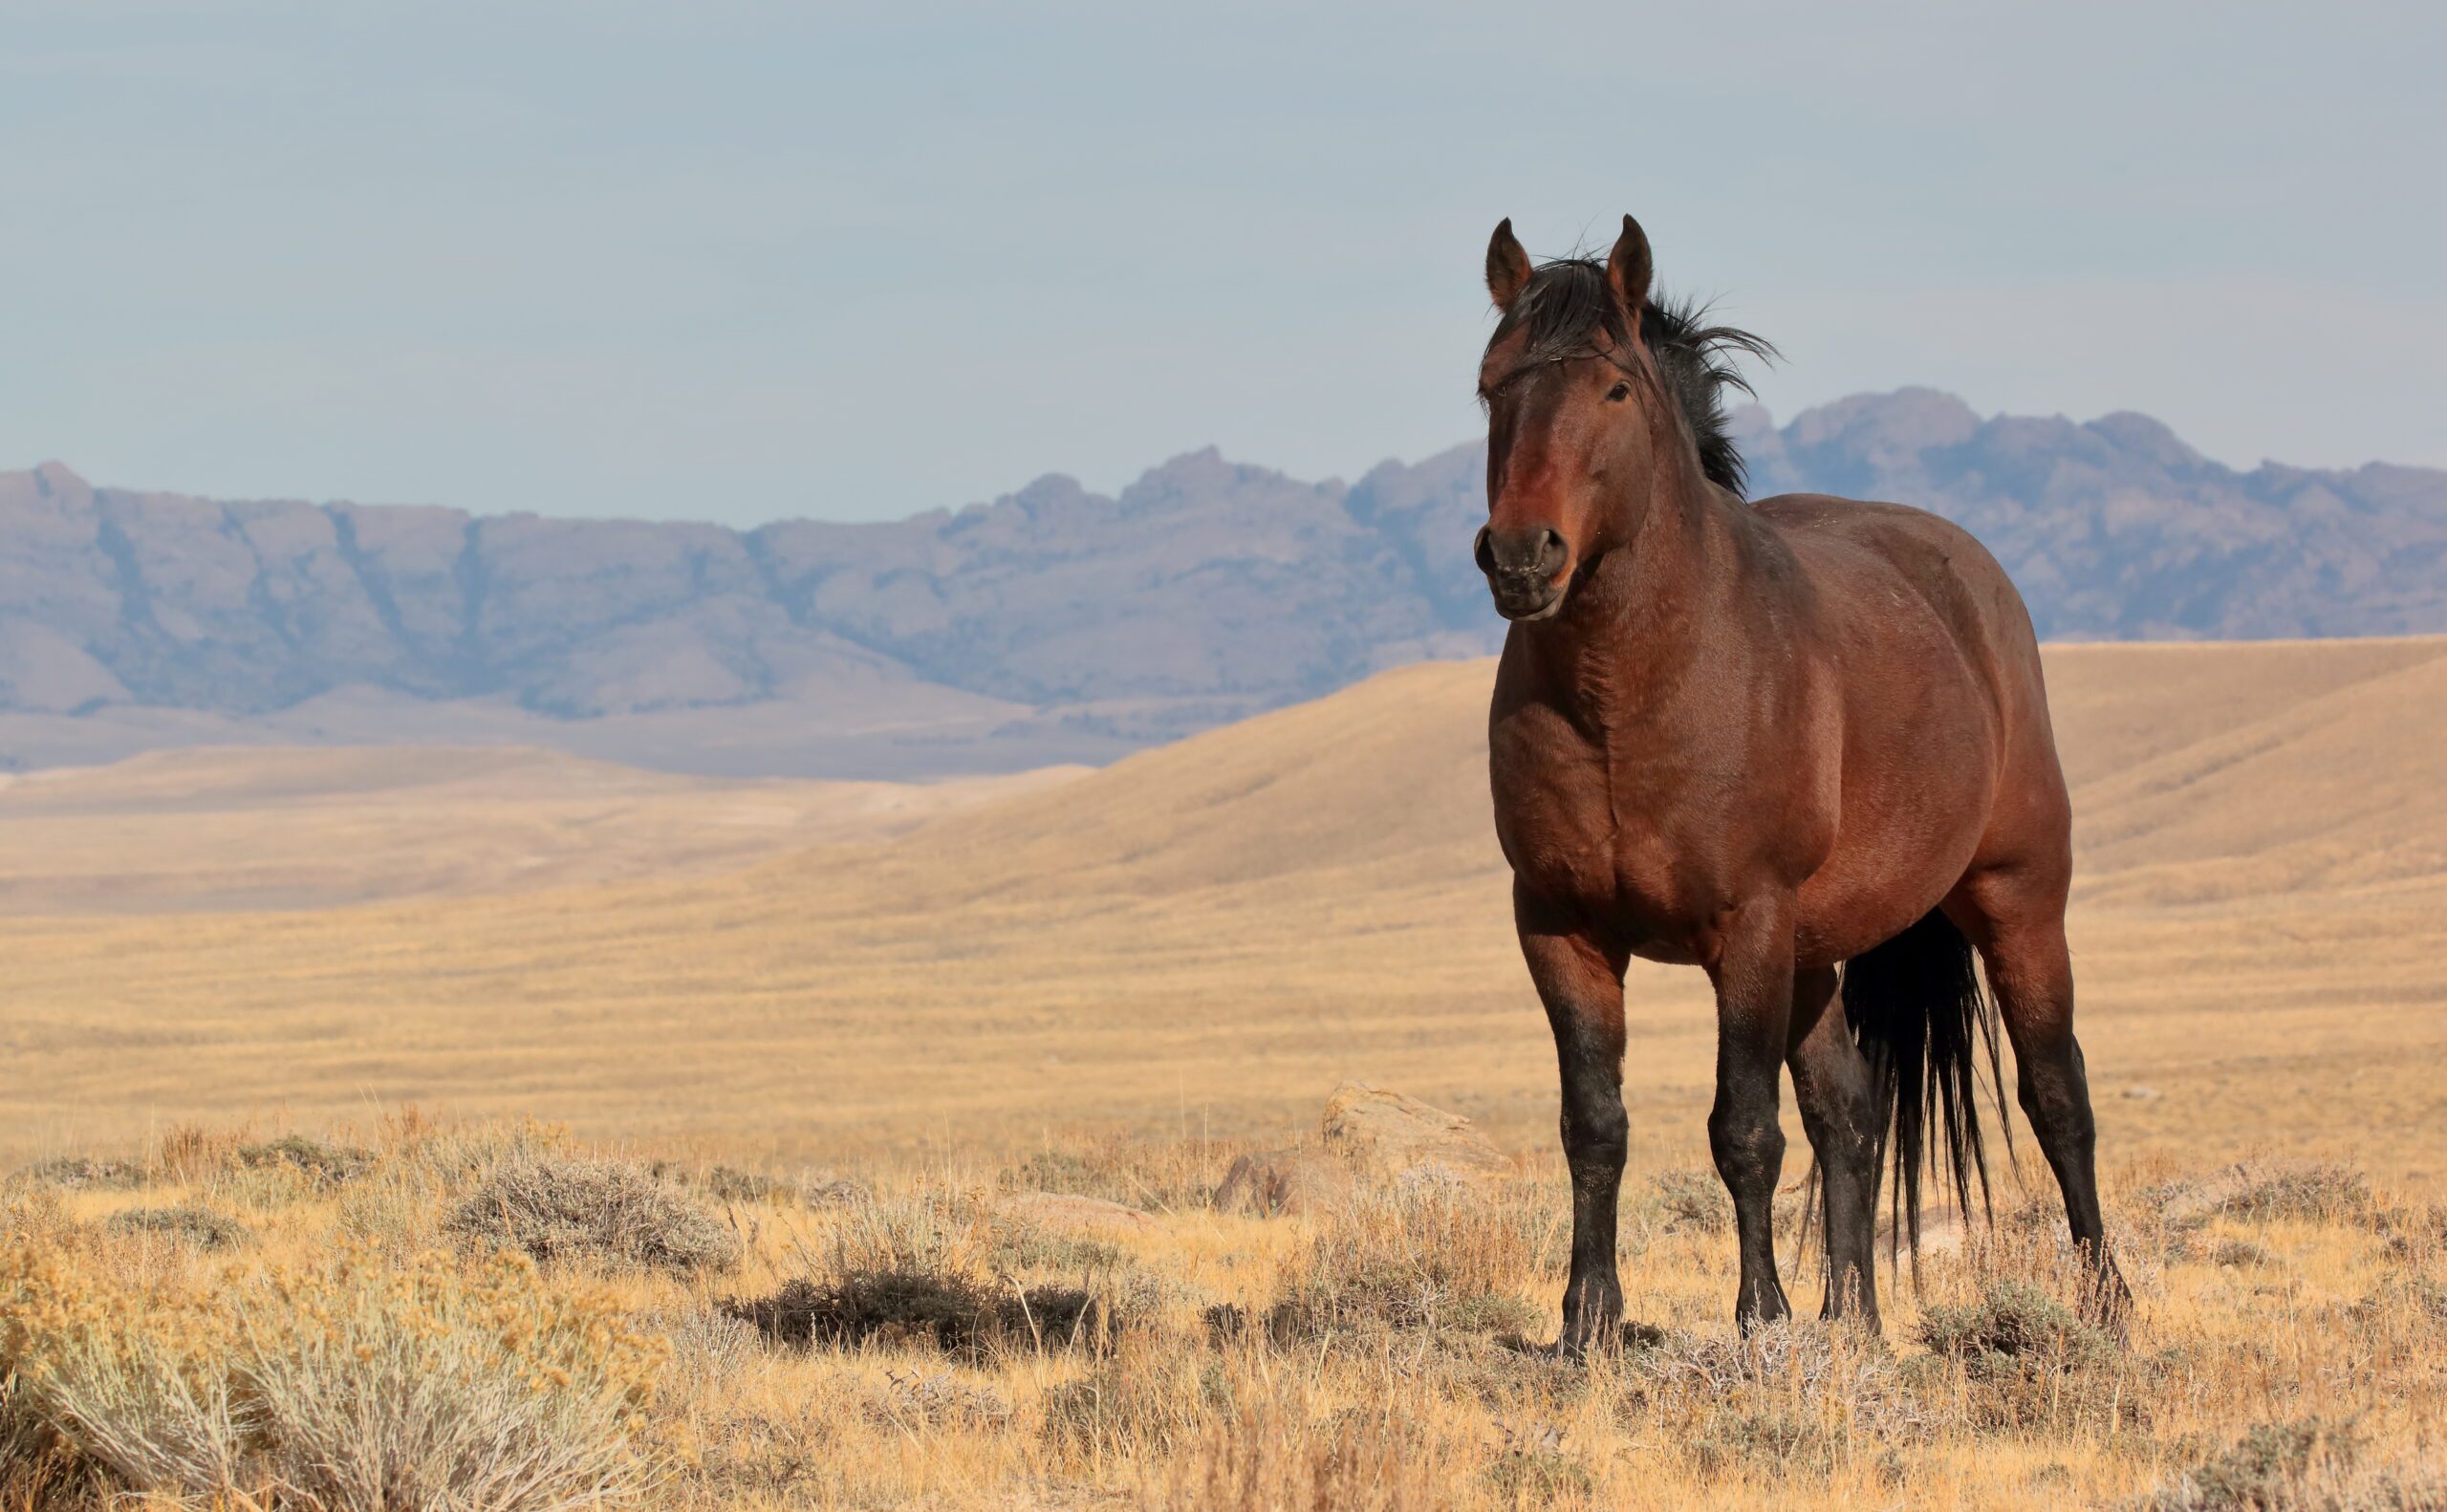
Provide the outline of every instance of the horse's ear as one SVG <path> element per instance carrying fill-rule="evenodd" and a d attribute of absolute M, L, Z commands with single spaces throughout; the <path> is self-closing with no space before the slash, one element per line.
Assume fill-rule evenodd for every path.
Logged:
<path fill-rule="evenodd" d="M 1515 236 L 1509 219 L 1505 218 L 1496 227 L 1486 253 L 1485 276 L 1490 295 L 1499 311 L 1508 310 L 1531 276 L 1532 270 L 1529 257 Z"/>
<path fill-rule="evenodd" d="M 1608 265 L 1609 283 L 1635 327 L 1647 297 L 1653 270 L 1651 248 L 1644 232 L 1633 217 L 1625 214 L 1621 232 L 1610 254 Z"/>

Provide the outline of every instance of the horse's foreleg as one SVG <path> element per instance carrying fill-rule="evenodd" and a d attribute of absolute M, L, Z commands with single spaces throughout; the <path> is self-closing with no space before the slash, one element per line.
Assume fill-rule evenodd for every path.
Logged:
<path fill-rule="evenodd" d="M 1621 1097 L 1621 1064 L 1625 1044 L 1621 963 L 1609 958 L 1589 936 L 1516 893 L 1516 918 L 1525 958 L 1549 1019 L 1557 1048 L 1561 1084 L 1561 1136 L 1572 1187 L 1573 1237 L 1559 1348 L 1572 1355 L 1618 1338 L 1623 1299 L 1616 1265 L 1617 1203 L 1628 1141 L 1628 1122 Z"/>
<path fill-rule="evenodd" d="M 1734 910 L 1726 920 L 1709 971 L 1718 998 L 1717 1091 L 1708 1125 L 1714 1159 L 1735 1206 L 1741 1255 L 1737 1320 L 1744 1328 L 1788 1316 L 1789 1307 L 1777 1277 L 1770 1212 L 1786 1143 L 1778 1120 L 1779 1085 L 1787 1045 L 1794 988 L 1792 901 L 1783 896 L 1756 898 Z"/>
<path fill-rule="evenodd" d="M 2016 1061 L 2019 1101 L 2063 1194 L 2071 1236 L 2090 1267 L 2090 1304 L 2092 1314 L 2118 1320 L 2130 1306 L 2130 1293 L 2108 1250 L 2095 1173 L 2095 1128 L 2082 1051 L 2073 1031 L 2074 984 L 2060 910 L 2038 904 L 2022 909 L 2014 877 L 1999 875 L 1974 880 L 1968 897 L 1981 916 L 1972 921 L 1971 935 L 1982 957 Z"/>
<path fill-rule="evenodd" d="M 1802 970 L 1795 977 L 1788 1060 L 1802 1119 L 1816 1156 L 1823 1185 L 1825 1252 L 1829 1275 L 1823 1315 L 1833 1320 L 1857 1307 L 1857 1318 L 1874 1332 L 1880 1324 L 1874 1290 L 1874 1209 L 1877 1188 L 1877 1133 L 1868 1062 L 1853 1041 L 1843 1009 L 1835 1002 L 1837 972 L 1829 967 Z"/>

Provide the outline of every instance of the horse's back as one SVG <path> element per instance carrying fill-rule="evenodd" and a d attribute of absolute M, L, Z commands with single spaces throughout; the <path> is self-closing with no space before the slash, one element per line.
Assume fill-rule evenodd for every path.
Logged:
<path fill-rule="evenodd" d="M 1891 624 L 1900 594 L 1924 606 L 1951 641 L 1992 685 L 2005 719 L 2046 719 L 2035 633 L 2025 606 L 2003 566 L 1971 532 L 1938 515 L 1908 506 L 1811 494 L 1788 494 L 1759 501 L 1751 508 L 1776 529 L 1814 583 L 1822 612 L 1832 619 Z"/>
<path fill-rule="evenodd" d="M 1856 681 L 1920 683 L 1946 674 L 1925 648 L 1932 635 L 1954 650 L 1962 672 L 1980 688 L 1994 722 L 1986 751 L 1994 775 L 1991 820 L 1975 858 L 1975 865 L 2034 865 L 2052 873 L 2069 869 L 2069 807 L 2054 742 L 2036 636 L 2026 607 L 2003 566 L 1973 534 L 1943 517 L 1907 506 L 1795 493 L 1763 500 L 1751 507 L 1788 546 L 1814 586 L 1817 611 L 1830 633 L 1851 647 Z M 1857 663 L 1884 654 L 1894 664 L 1864 667 Z M 1938 738 L 1924 727 L 1914 738 L 1926 741 Z"/>
<path fill-rule="evenodd" d="M 1965 650 L 2016 659 L 2036 657 L 2036 641 L 2026 609 L 2004 569 L 1972 533 L 1943 517 L 1910 506 L 1812 494 L 1786 494 L 1756 502 L 1752 510 L 1774 525 L 1808 569 L 1831 591 L 1844 591 L 1825 580 L 1837 577 L 1861 597 L 1877 596 L 1898 585 L 1929 606 L 1963 642 Z"/>

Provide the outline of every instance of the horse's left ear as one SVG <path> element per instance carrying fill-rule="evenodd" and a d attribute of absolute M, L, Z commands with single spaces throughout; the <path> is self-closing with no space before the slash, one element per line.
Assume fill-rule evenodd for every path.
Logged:
<path fill-rule="evenodd" d="M 1611 252 L 1608 264 L 1609 282 L 1635 328 L 1648 294 L 1653 270 L 1650 244 L 1639 225 L 1631 215 L 1625 214 L 1621 232 Z"/>

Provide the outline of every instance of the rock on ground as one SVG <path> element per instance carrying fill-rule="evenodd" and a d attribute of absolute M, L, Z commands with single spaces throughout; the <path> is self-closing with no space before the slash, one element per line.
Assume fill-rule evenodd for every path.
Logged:
<path fill-rule="evenodd" d="M 1474 1181 L 1508 1172 L 1511 1162 L 1466 1119 L 1397 1092 L 1347 1081 L 1329 1097 L 1315 1140 L 1244 1156 L 1235 1162 L 1214 1199 L 1219 1210 L 1263 1215 L 1326 1212 L 1347 1201 L 1363 1184 L 1429 1180 Z"/>
<path fill-rule="evenodd" d="M 1319 1134 L 1325 1146 L 1355 1163 L 1390 1176 L 1409 1175 L 1428 1166 L 1439 1167 L 1451 1176 L 1467 1178 L 1496 1176 L 1509 1170 L 1510 1161 L 1465 1119 L 1400 1093 L 1355 1082 L 1345 1082 L 1329 1097 Z"/>
<path fill-rule="evenodd" d="M 1017 1194 L 1001 1201 L 1001 1211 L 1043 1228 L 1111 1234 L 1152 1232 L 1161 1227 L 1154 1218 L 1143 1212 L 1111 1201 L 1081 1195 L 1033 1192 Z"/>

